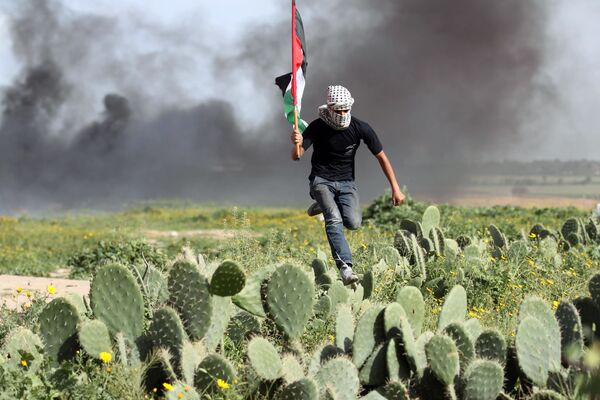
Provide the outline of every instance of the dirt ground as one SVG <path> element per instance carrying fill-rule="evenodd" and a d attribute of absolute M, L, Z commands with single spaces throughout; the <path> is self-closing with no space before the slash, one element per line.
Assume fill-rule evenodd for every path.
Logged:
<path fill-rule="evenodd" d="M 38 293 L 47 296 L 48 301 L 55 297 L 71 293 L 76 293 L 82 295 L 88 295 L 90 286 L 89 280 L 72 280 L 53 277 L 45 278 L 24 276 L 8 275 L 0 275 L 0 305 L 4 304 L 8 307 L 14 309 L 18 309 L 23 305 L 29 303 L 28 293 Z M 55 288 L 55 292 L 52 296 L 48 292 L 49 285 Z M 21 289 L 20 294 L 16 289 Z"/>

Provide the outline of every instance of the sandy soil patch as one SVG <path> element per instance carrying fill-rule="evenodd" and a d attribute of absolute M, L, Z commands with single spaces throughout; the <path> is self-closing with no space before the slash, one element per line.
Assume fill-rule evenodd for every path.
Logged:
<path fill-rule="evenodd" d="M 173 238 L 196 237 L 202 237 L 220 240 L 224 240 L 233 238 L 237 235 L 240 235 L 252 237 L 257 237 L 261 235 L 251 231 L 244 230 L 222 229 L 201 229 L 197 230 L 190 230 L 178 231 L 174 230 L 170 231 L 152 230 L 146 230 L 141 233 L 146 237 L 150 239 Z"/>
<path fill-rule="evenodd" d="M 0 275 L 0 304 L 14 309 L 28 302 L 27 292 L 37 292 L 43 294 L 47 294 L 48 285 L 52 285 L 56 290 L 54 295 L 48 295 L 48 301 L 55 297 L 71 293 L 74 293 L 87 296 L 89 292 L 90 284 L 88 280 L 74 280 L 55 278 L 46 278 L 25 276 L 7 275 Z M 21 288 L 22 292 L 17 294 L 17 288 Z"/>

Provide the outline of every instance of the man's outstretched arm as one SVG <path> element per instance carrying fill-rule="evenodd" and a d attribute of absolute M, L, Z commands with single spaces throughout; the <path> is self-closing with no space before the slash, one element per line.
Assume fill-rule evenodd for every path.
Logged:
<path fill-rule="evenodd" d="M 404 194 L 402 193 L 398 184 L 391 164 L 384 152 L 382 151 L 375 155 L 379 163 L 391 186 L 392 192 L 392 201 L 395 206 L 402 204 L 404 202 L 405 198 Z"/>

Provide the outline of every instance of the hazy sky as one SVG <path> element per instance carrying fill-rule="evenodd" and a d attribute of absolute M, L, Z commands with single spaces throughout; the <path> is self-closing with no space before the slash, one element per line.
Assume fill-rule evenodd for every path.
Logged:
<path fill-rule="evenodd" d="M 118 17 L 124 22 L 132 15 L 141 21 L 171 30 L 173 26 L 181 27 L 187 38 L 179 42 L 188 52 L 189 60 L 178 72 L 164 71 L 175 74 L 186 81 L 185 87 L 177 89 L 191 101 L 214 97 L 219 97 L 229 100 L 234 96 L 245 103 L 239 114 L 244 123 L 252 124 L 260 120 L 261 111 L 273 104 L 272 88 L 261 83 L 243 81 L 243 77 L 225 76 L 215 77 L 211 59 L 204 58 L 206 54 L 226 54 L 247 28 L 273 24 L 287 18 L 287 3 L 280 0 L 261 0 L 250 2 L 243 0 L 196 1 L 182 0 L 124 0 L 117 2 L 110 0 L 87 1 L 63 0 L 63 4 L 74 13 L 89 13 Z M 548 61 L 539 77 L 542 82 L 552 82 L 552 86 L 559 92 L 553 113 L 533 118 L 530 129 L 535 140 L 512 153 L 513 158 L 529 157 L 542 158 L 599 158 L 600 91 L 600 2 L 596 0 L 548 0 L 552 4 L 549 24 Z M 0 67 L 0 87 L 11 84 L 20 67 L 12 54 L 10 37 L 7 31 L 6 5 L 19 0 L 0 0 Z M 317 35 L 309 29 L 311 18 L 317 17 L 315 10 L 321 2 L 316 0 L 298 0 L 299 6 L 309 10 L 305 16 L 309 46 L 319 46 L 310 39 Z M 158 44 L 146 42 L 144 37 L 140 36 L 129 43 L 128 51 L 137 45 L 140 53 L 147 51 L 169 51 Z M 199 47 L 211 42 L 213 47 L 209 53 L 202 53 L 200 48 L 193 47 L 197 42 Z M 106 87 L 89 88 L 98 99 Z M 88 112 L 91 117 L 102 108 L 97 104 Z M 540 121 L 551 120 L 552 131 Z M 309 77 L 307 90 L 311 91 L 323 89 L 311 87 Z M 548 131 L 540 141 L 538 134 L 540 130 Z M 274 67 L 273 71 L 284 69 L 283 65 Z M 318 63 L 320 59 L 312 57 L 311 62 Z M 157 85 L 157 91 L 164 90 L 164 86 Z"/>

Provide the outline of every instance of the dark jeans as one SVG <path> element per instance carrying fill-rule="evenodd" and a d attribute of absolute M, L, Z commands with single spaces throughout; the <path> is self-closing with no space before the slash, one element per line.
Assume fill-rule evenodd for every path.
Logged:
<path fill-rule="evenodd" d="M 354 231 L 360 227 L 362 220 L 362 216 L 357 189 L 353 180 L 341 181 L 330 181 L 321 177 L 315 176 L 310 185 L 310 195 L 319 205 L 322 209 L 325 222 L 325 228 L 332 254 L 338 268 L 342 267 L 345 263 L 352 267 L 352 255 L 347 241 L 344 235 L 343 227 Z"/>

